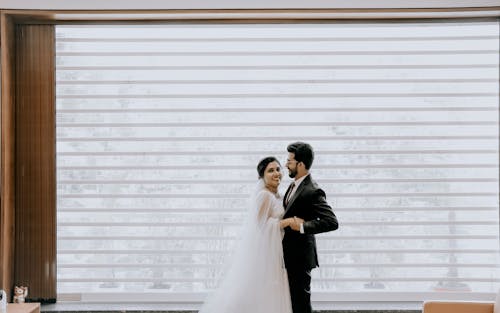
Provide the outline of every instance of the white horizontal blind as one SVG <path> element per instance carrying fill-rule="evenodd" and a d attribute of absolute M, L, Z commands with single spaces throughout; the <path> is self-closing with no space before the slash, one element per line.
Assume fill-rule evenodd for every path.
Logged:
<path fill-rule="evenodd" d="M 286 144 L 299 139 L 311 143 L 317 152 L 312 174 L 325 190 L 341 224 L 339 231 L 318 236 L 320 268 L 313 271 L 313 297 L 317 300 L 418 300 L 439 297 L 440 292 L 465 299 L 489 295 L 499 287 L 499 23 L 495 20 L 483 22 L 372 23 L 223 25 L 103 26 L 57 26 L 57 58 L 58 291 L 60 298 L 71 297 L 85 301 L 104 299 L 172 301 L 199 300 L 213 287 L 224 257 L 235 241 L 246 207 L 246 200 L 256 180 L 256 164 L 263 156 L 274 155 L 286 159 Z M 280 186 L 286 189 L 288 178 Z"/>

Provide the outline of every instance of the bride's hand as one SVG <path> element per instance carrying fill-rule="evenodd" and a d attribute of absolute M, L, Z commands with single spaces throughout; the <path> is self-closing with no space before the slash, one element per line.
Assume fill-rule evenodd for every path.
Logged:
<path fill-rule="evenodd" d="M 304 220 L 301 218 L 295 216 L 291 219 L 293 220 L 290 225 L 291 229 L 296 231 L 300 231 L 301 225 L 302 224 L 304 223 Z"/>
<path fill-rule="evenodd" d="M 293 222 L 293 218 L 287 218 L 280 221 L 280 228 L 285 228 L 290 226 Z"/>

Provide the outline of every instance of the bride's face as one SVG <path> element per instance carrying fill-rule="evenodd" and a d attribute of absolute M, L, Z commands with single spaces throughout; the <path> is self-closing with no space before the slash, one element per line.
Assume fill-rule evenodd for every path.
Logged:
<path fill-rule="evenodd" d="M 264 172 L 264 181 L 266 186 L 277 188 L 279 185 L 282 177 L 281 168 L 278 162 L 274 161 L 270 163 L 269 163 L 266 168 Z"/>

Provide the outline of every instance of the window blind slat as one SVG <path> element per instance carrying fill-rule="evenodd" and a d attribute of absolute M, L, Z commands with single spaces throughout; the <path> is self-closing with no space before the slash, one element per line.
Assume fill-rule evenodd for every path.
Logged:
<path fill-rule="evenodd" d="M 182 241 L 199 240 L 211 240 L 232 241 L 237 240 L 237 238 L 228 236 L 224 237 L 212 237 L 208 236 L 196 237 L 181 237 L 169 236 L 165 237 L 141 236 L 59 236 L 58 239 L 61 240 L 96 241 L 101 240 L 137 240 L 141 241 L 146 240 L 146 241 L 163 240 L 178 240 Z M 455 239 L 482 240 L 487 239 L 496 239 L 496 236 L 491 235 L 489 236 L 434 236 L 433 235 L 419 236 L 414 235 L 412 236 L 339 236 L 335 237 L 329 236 L 330 237 L 323 236 L 317 239 L 318 241 L 325 240 L 400 240 L 427 239 L 431 240 L 444 239 L 442 240 Z"/>
<path fill-rule="evenodd" d="M 100 277 L 94 278 L 74 278 L 59 279 L 59 281 L 63 283 L 68 282 L 76 283 L 95 282 L 153 282 L 157 281 L 162 282 L 208 282 L 214 279 L 212 278 L 159 278 L 155 277 L 147 278 L 104 278 Z M 446 278 L 442 279 L 438 276 L 436 277 L 420 277 L 415 279 L 415 281 L 435 281 L 439 280 L 443 281 L 486 282 L 500 282 L 500 279 L 494 278 Z M 405 277 L 381 277 L 373 278 L 369 277 L 351 278 L 342 278 L 337 278 L 337 281 L 345 282 L 362 281 L 399 281 L 403 282 L 408 279 Z M 334 281 L 333 279 L 323 278 L 315 278 L 315 281 Z"/>
<path fill-rule="evenodd" d="M 125 213 L 134 212 L 162 214 L 183 213 L 195 213 L 214 214 L 233 213 L 233 212 L 242 214 L 244 207 L 222 208 L 189 208 L 189 207 L 180 209 L 178 208 L 157 208 L 145 207 L 111 208 L 71 207 L 64 207 L 60 206 L 58 209 L 59 212 L 75 212 L 113 213 Z M 367 212 L 372 211 L 376 212 L 393 211 L 401 212 L 408 211 L 412 212 L 429 211 L 437 211 L 441 212 L 452 211 L 464 211 L 468 212 L 473 211 L 495 211 L 498 209 L 494 206 L 490 207 L 479 206 L 475 207 L 375 207 L 372 206 L 368 207 L 335 207 L 336 212 Z"/>
<path fill-rule="evenodd" d="M 196 268 L 222 268 L 223 264 L 208 264 L 204 263 L 192 264 L 187 264 L 183 263 L 177 264 L 145 264 L 133 263 L 131 264 L 115 263 L 113 264 L 58 264 L 58 267 L 70 269 L 83 268 L 135 268 L 139 267 L 156 268 L 165 268 L 165 269 L 174 267 L 185 268 L 195 267 Z M 425 266 L 429 268 L 454 267 L 459 267 L 472 268 L 476 267 L 481 268 L 485 267 L 488 268 L 499 268 L 498 264 L 483 263 L 473 264 L 447 264 L 425 263 Z M 387 264 L 371 263 L 369 264 L 356 264 L 360 267 L 383 267 L 396 268 L 421 267 L 423 263 L 405 264 L 399 264 L 395 263 Z M 353 264 L 347 264 L 336 263 L 334 264 L 321 264 L 321 268 L 351 267 Z"/>
<path fill-rule="evenodd" d="M 499 250 L 481 249 L 462 249 L 458 250 L 454 249 L 427 249 L 423 250 L 415 249 L 396 249 L 392 250 L 384 249 L 376 249 L 378 250 L 370 249 L 343 249 L 342 251 L 319 249 L 318 252 L 324 254 L 340 254 L 345 253 L 368 254 L 427 254 L 431 253 L 448 254 L 486 254 L 490 255 L 499 252 Z M 162 254 L 168 255 L 185 254 L 225 254 L 229 252 L 228 250 L 134 250 L 130 249 L 124 250 L 85 250 L 81 249 L 77 250 L 62 250 L 62 249 L 57 252 L 63 254 L 85 254 L 94 255 L 121 254 L 125 255 L 130 254 L 151 255 Z"/>
<path fill-rule="evenodd" d="M 117 81 L 130 83 L 155 81 L 170 82 L 196 82 L 202 79 L 206 82 L 219 81 L 223 82 L 242 81 L 260 81 L 264 80 L 271 81 L 299 81 L 349 82 L 353 83 L 360 82 L 392 82 L 399 79 L 400 82 L 418 81 L 456 81 L 493 80 L 498 79 L 498 73 L 494 67 L 488 69 L 483 66 L 479 67 L 467 67 L 463 66 L 451 66 L 447 68 L 432 68 L 423 66 L 418 68 L 393 68 L 389 71 L 380 71 L 380 69 L 366 68 L 361 67 L 345 69 L 341 68 L 303 69 L 261 69 L 240 71 L 228 69 L 210 69 L 210 76 L 200 76 L 200 70 L 184 69 L 172 69 L 166 70 L 161 67 L 153 70 L 147 69 L 124 67 L 117 67 L 113 70 L 94 68 L 79 68 L 57 67 L 57 84 L 75 84 L 88 81 L 96 84 Z M 471 44 L 467 42 L 463 44 Z"/>
<path fill-rule="evenodd" d="M 342 53 L 363 52 L 367 53 L 378 52 L 411 52 L 416 53 L 436 51 L 446 53 L 461 50 L 474 52 L 480 50 L 494 50 L 499 48 L 495 45 L 497 37 L 492 36 L 482 38 L 475 37 L 467 40 L 450 37 L 439 40 L 393 40 L 396 38 L 382 38 L 376 39 L 372 38 L 365 41 L 334 41 L 330 38 L 322 41 L 301 39 L 286 41 L 276 37 L 277 41 L 258 40 L 250 41 L 240 41 L 235 46 L 234 41 L 212 40 L 213 45 L 208 46 L 201 39 L 188 42 L 184 41 L 175 41 L 145 40 L 141 41 L 134 39 L 119 41 L 115 40 L 105 41 L 89 39 L 85 41 L 83 39 L 71 41 L 59 39 L 66 44 L 58 46 L 61 55 L 80 55 L 101 53 L 105 55 L 140 53 L 181 53 L 189 51 L 200 51 L 212 53 L 217 52 L 236 53 L 255 51 L 257 42 L 259 52 L 273 51 L 278 52 L 313 53 L 323 52 L 332 53 Z M 470 49 L 469 42 L 474 41 L 474 49 Z"/>

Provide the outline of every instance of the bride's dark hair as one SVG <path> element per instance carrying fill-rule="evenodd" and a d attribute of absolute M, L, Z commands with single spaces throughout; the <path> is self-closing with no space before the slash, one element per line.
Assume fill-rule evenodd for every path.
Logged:
<path fill-rule="evenodd" d="M 276 162 L 281 166 L 280 162 L 274 157 L 272 156 L 270 156 L 263 159 L 259 162 L 257 166 L 257 170 L 259 177 L 259 178 L 263 178 L 266 167 L 267 169 L 268 164 L 272 162 Z"/>

